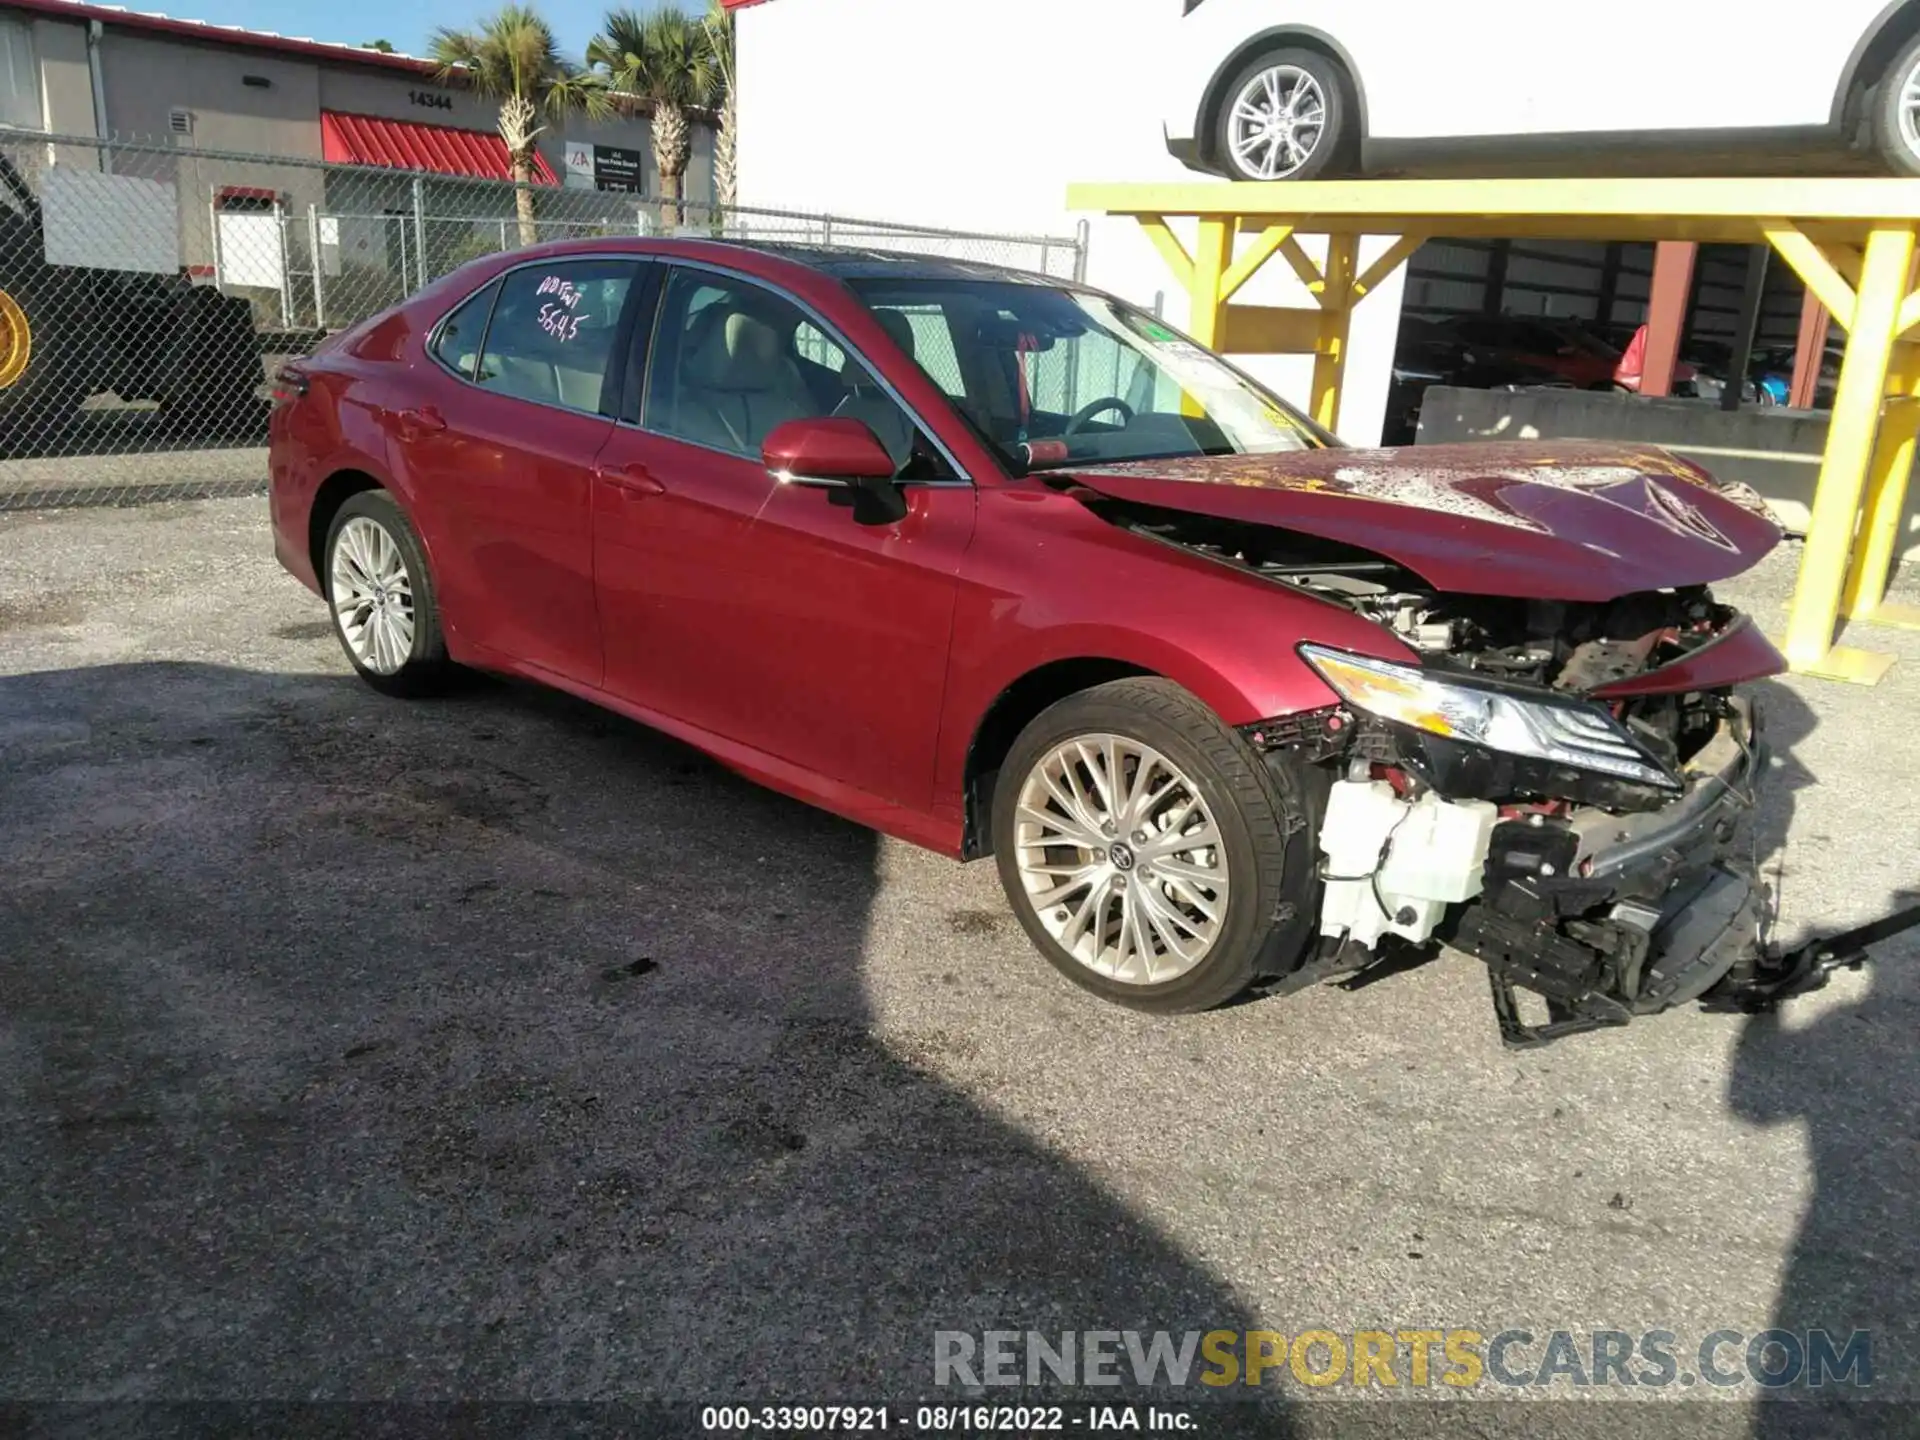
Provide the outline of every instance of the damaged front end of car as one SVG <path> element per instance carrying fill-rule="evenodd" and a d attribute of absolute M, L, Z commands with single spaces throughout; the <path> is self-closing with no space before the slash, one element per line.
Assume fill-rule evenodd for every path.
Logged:
<path fill-rule="evenodd" d="M 1363 968 L 1440 940 L 1487 964 L 1504 1039 L 1523 1044 L 1613 1024 L 1706 996 L 1759 951 L 1765 918 L 1764 895 L 1741 837 L 1768 757 L 1752 702 L 1702 678 L 1727 671 L 1767 674 L 1779 661 L 1742 615 L 1714 603 L 1704 588 L 1630 596 L 1600 605 L 1354 591 L 1348 575 L 1347 603 L 1372 612 L 1423 655 L 1416 667 L 1304 645 L 1300 652 L 1343 703 L 1250 733 L 1261 748 L 1305 747 L 1312 762 L 1336 767 L 1321 825 L 1323 968 Z M 1548 1023 L 1534 1027 L 1520 1020 L 1516 987 L 1545 997 Z"/>
<path fill-rule="evenodd" d="M 1444 942 L 1485 962 L 1503 1039 L 1527 1046 L 1698 1001 L 1718 1009 L 1753 1010 L 1814 988 L 1873 941 L 1920 923 L 1920 908 L 1778 955 L 1765 946 L 1771 916 L 1746 823 L 1769 764 L 1759 713 L 1740 687 L 1783 671 L 1785 661 L 1745 614 L 1715 601 L 1708 584 L 1748 567 L 1780 538 L 1757 499 L 1661 453 L 1515 446 L 1369 452 L 1312 475 L 1305 459 L 1236 460 L 1230 484 L 1197 465 L 1120 467 L 1082 476 L 1082 501 L 1112 524 L 1236 568 L 1370 620 L 1397 640 L 1398 660 L 1313 644 L 1310 624 L 1297 653 L 1327 686 L 1332 704 L 1242 727 L 1254 747 L 1322 778 L 1319 953 L 1268 988 L 1284 992 L 1338 976 L 1352 989 L 1431 957 Z M 1518 990 L 1545 997 L 1546 1023 L 1522 1020 Z"/>
<path fill-rule="evenodd" d="M 1372 611 L 1423 654 L 1418 667 L 1304 645 L 1300 652 L 1343 703 L 1248 729 L 1255 744 L 1335 768 L 1320 829 L 1323 952 L 1300 982 L 1330 974 L 1397 970 L 1444 942 L 1485 962 L 1502 1039 L 1526 1047 L 1694 1002 L 1746 1010 L 1816 987 L 1837 963 L 1858 963 L 1859 947 L 1828 943 L 1778 957 L 1766 952 L 1767 902 L 1744 826 L 1769 762 L 1757 708 L 1724 678 L 1753 679 L 1780 669 L 1778 656 L 1743 614 L 1716 604 L 1703 587 L 1583 605 L 1383 592 L 1361 600 L 1348 577 L 1347 602 Z M 1545 998 L 1546 1023 L 1523 1021 L 1517 990 Z"/>

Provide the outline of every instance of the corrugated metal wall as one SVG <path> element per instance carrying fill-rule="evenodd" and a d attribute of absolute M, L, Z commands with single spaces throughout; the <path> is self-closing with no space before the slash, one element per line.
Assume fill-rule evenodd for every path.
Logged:
<path fill-rule="evenodd" d="M 1441 239 L 1424 244 L 1410 262 L 1403 313 L 1430 320 L 1461 314 L 1501 313 L 1585 320 L 1603 331 L 1630 330 L 1645 320 L 1652 265 L 1652 246 L 1641 243 L 1455 240 Z M 1734 332 L 1750 252 L 1741 246 L 1704 246 L 1696 262 L 1688 338 L 1729 340 Z M 1784 263 L 1770 265 L 1755 349 L 1794 344 L 1804 289 Z"/>

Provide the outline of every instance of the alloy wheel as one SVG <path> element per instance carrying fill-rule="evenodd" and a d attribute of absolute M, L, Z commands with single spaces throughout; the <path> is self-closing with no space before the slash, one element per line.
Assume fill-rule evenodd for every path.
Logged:
<path fill-rule="evenodd" d="M 1159 985 L 1188 973 L 1205 958 L 1222 933 L 1229 906 L 1229 874 L 1219 827 L 1193 780 L 1158 750 L 1115 733 L 1083 734 L 1053 747 L 1031 768 L 1019 791 L 1014 829 L 1015 863 L 1025 895 L 1046 932 L 1080 963 L 1099 975 L 1123 984 Z"/>
<path fill-rule="evenodd" d="M 1920 61 L 1916 61 L 1908 70 L 1903 80 L 1897 112 L 1898 129 L 1901 141 L 1911 156 L 1920 162 Z"/>
<path fill-rule="evenodd" d="M 1232 104 L 1227 140 L 1240 172 L 1258 179 L 1283 179 L 1299 170 L 1313 155 L 1325 133 L 1327 114 L 1326 98 L 1318 81 L 1305 70 L 1292 64 L 1279 64 L 1256 73 L 1241 89 Z"/>
<path fill-rule="evenodd" d="M 368 670 L 379 675 L 394 675 L 408 662 L 414 645 L 415 621 L 412 581 L 398 542 L 384 526 L 363 514 L 348 519 L 336 535 L 330 568 L 332 604 L 342 636 L 355 658 Z"/>

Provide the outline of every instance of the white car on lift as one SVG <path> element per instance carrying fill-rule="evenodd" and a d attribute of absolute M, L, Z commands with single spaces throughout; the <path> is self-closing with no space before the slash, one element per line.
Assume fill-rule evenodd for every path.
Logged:
<path fill-rule="evenodd" d="M 1898 173 L 1920 175 L 1920 0 L 1827 0 L 1804 11 L 1781 0 L 1741 6 L 1637 0 L 1582 6 L 1534 0 L 1185 0 L 1164 120 L 1169 151 L 1192 168 L 1244 180 L 1295 180 L 1369 172 L 1439 160 L 1458 166 L 1572 152 L 1589 157 L 1605 149 L 1724 155 L 1735 150 L 1872 150 Z"/>

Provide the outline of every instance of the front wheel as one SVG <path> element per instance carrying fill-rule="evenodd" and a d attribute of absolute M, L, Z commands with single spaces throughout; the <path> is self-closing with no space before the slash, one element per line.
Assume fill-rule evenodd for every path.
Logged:
<path fill-rule="evenodd" d="M 994 799 L 994 848 L 1002 884 L 1022 925 L 1046 958 L 1075 984 L 1129 1007 L 1164 1014 L 1204 1010 L 1231 1000 L 1259 977 L 1286 974 L 1300 964 L 1317 918 L 1317 884 L 1313 870 L 1314 785 L 1306 772 L 1269 763 L 1191 694 L 1163 679 L 1115 681 L 1071 696 L 1039 715 L 1018 738 L 1000 772 Z"/>

